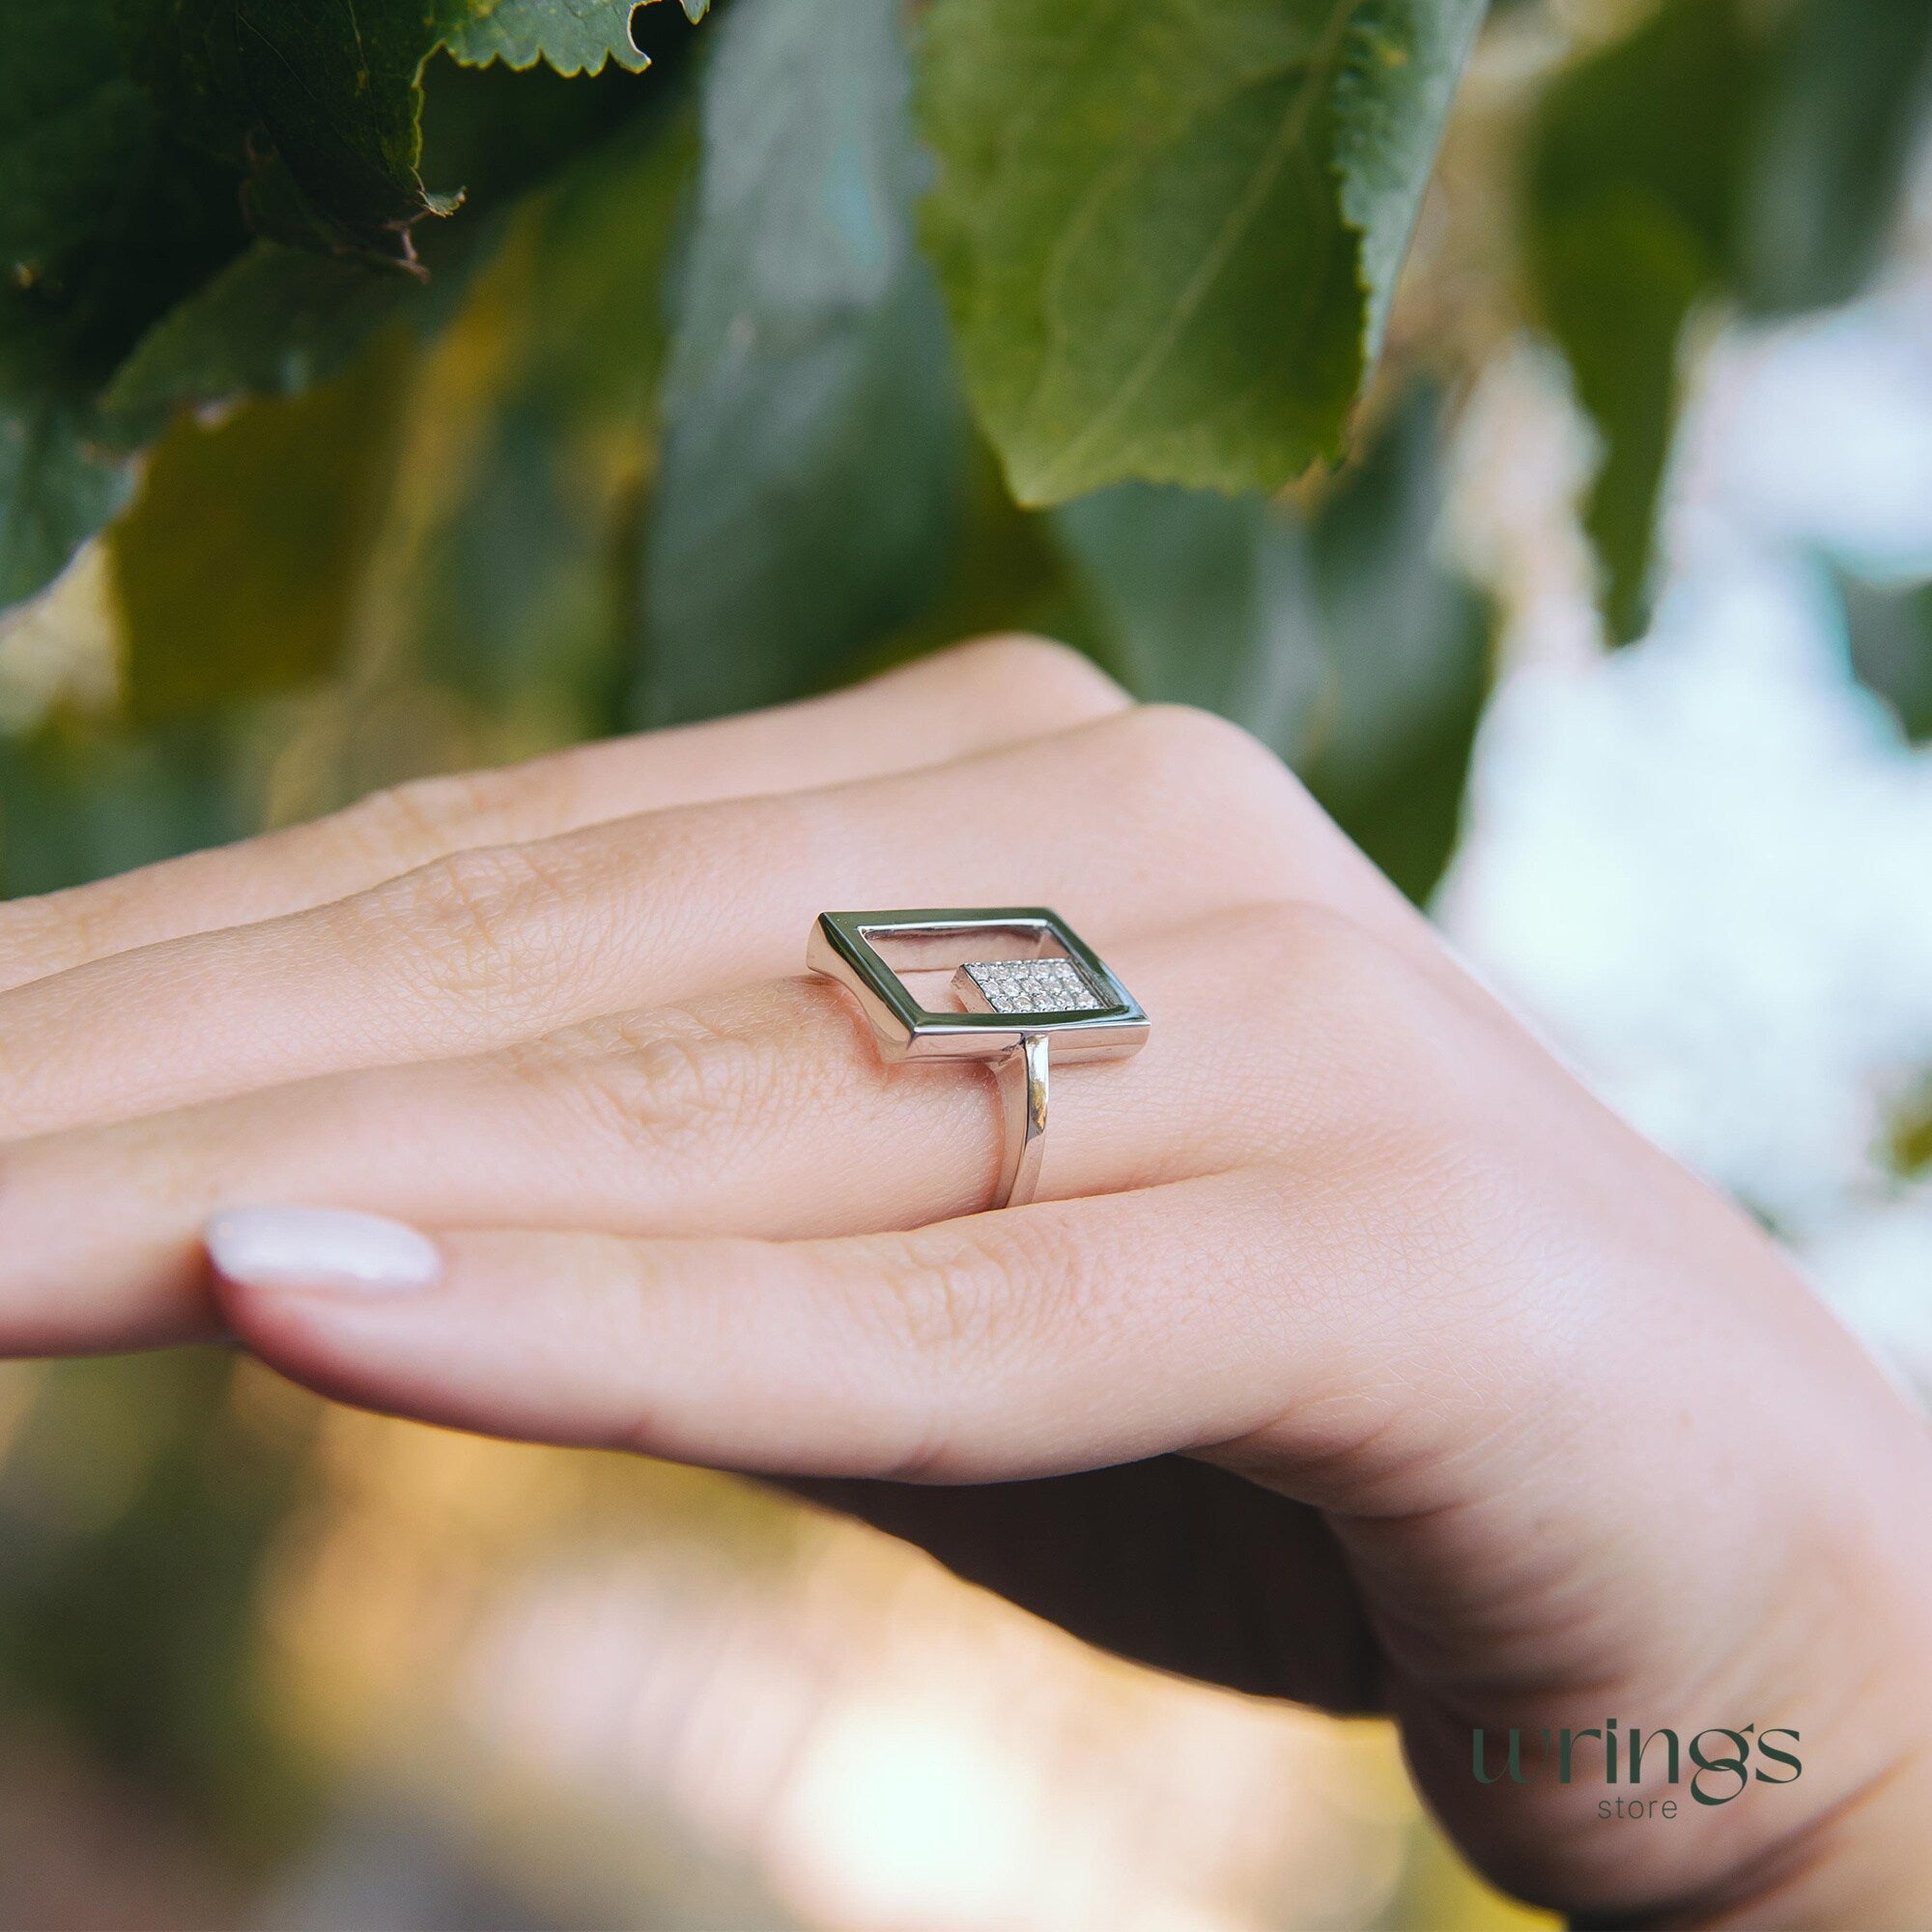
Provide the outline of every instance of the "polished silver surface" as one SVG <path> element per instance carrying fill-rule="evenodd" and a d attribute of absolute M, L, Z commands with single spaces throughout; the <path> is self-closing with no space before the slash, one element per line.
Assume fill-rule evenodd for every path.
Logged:
<path fill-rule="evenodd" d="M 1048 1106 L 1050 1064 L 1127 1057 L 1141 1049 L 1151 1029 L 1146 1013 L 1095 953 L 1050 909 L 1037 907 L 823 913 L 814 924 L 806 958 L 810 970 L 836 980 L 859 1002 L 884 1059 L 976 1061 L 994 1065 L 1006 1122 L 1005 1154 L 991 1206 L 1023 1205 L 1037 1195 Z M 902 976 L 948 974 L 956 1008 L 927 1008 Z"/>

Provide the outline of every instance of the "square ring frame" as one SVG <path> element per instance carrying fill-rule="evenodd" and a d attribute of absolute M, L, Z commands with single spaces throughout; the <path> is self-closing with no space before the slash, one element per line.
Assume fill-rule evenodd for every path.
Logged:
<path fill-rule="evenodd" d="M 823 913 L 815 923 L 808 948 L 807 967 L 843 984 L 860 1001 L 885 1061 L 983 1061 L 997 1059 L 1020 1047 L 1029 1036 L 1051 1036 L 1055 1063 L 1120 1058 L 1138 1051 L 1150 1034 L 1148 1015 L 1113 973 L 1059 916 L 1046 907 Z M 930 971 L 999 958 L 1029 959 L 1050 956 L 1054 950 L 1075 963 L 1102 1002 L 1090 1009 L 1063 1012 L 964 1012 L 925 1009 L 898 977 L 898 970 Z M 1005 950 L 975 949 L 965 942 L 981 933 Z"/>

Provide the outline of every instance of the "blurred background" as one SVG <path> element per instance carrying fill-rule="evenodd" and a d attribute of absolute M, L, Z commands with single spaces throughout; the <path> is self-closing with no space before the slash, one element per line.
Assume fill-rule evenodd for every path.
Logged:
<path fill-rule="evenodd" d="M 429 146 L 470 201 L 413 280 L 307 288 L 260 396 L 175 414 L 146 454 L 125 510 L 43 589 L 0 614 L 0 895 L 34 894 L 332 808 L 377 785 L 819 690 L 976 631 L 1031 628 L 1078 643 L 1143 695 L 1212 704 L 1272 742 L 1469 960 L 1636 1123 L 1747 1204 L 1910 1385 L 1932 1398 L 1932 18 L 1922 0 L 1522 0 L 1495 6 L 1464 77 L 1350 460 L 1267 501 L 1127 483 L 1043 512 L 1017 508 L 962 407 L 942 311 L 911 238 L 922 171 L 890 43 L 799 31 L 835 0 L 732 0 L 699 28 L 665 5 L 637 15 L 653 68 L 576 79 L 437 60 L 426 83 Z M 631 1925 L 669 1932 L 1256 1932 L 1274 1927 L 1499 1928 L 1546 1923 L 1484 1889 L 1418 1813 L 1391 1734 L 1163 1681 L 1087 1652 L 873 1534 L 702 1471 L 491 1443 L 329 1408 L 223 1350 L 0 1369 L 0 1926 L 419 1932 Z M 734 164 L 770 112 L 798 115 L 786 196 Z M 116 380 L 130 410 L 169 346 L 149 342 Z M 799 81 L 781 109 L 753 83 L 777 61 Z"/>

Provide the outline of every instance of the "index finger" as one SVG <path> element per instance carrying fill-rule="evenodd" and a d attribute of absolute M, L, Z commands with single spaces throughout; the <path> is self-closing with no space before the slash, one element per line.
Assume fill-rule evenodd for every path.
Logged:
<path fill-rule="evenodd" d="M 531 840 L 647 810 L 802 789 L 920 768 L 1105 717 L 1127 707 L 1126 694 L 1080 653 L 1043 639 L 1014 636 L 980 639 L 832 695 L 729 719 L 587 744 L 500 770 L 421 780 L 377 793 L 327 817 L 41 897 L 0 904 L 0 990 L 142 946 L 327 904 L 460 850 Z"/>

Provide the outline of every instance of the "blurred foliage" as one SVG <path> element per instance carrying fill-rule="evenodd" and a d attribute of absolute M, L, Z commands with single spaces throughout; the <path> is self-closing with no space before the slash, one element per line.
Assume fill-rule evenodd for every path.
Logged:
<path fill-rule="evenodd" d="M 1644 626 L 1659 499 L 1688 373 L 1717 324 L 1842 301 L 1883 262 L 1932 82 L 1932 6 L 1917 0 L 724 0 L 708 20 L 701 0 L 0 0 L 0 608 L 82 607 L 32 647 L 75 659 L 29 681 L 50 704 L 1 703 L 0 894 L 32 894 L 226 838 L 414 773 L 786 698 L 984 630 L 1033 628 L 1078 643 L 1144 695 L 1211 705 L 1259 732 L 1411 897 L 1426 899 L 1453 849 L 1472 738 L 1492 675 L 1496 616 L 1440 539 L 1457 412 L 1490 355 L 1527 329 L 1554 339 L 1603 449 L 1585 512 L 1614 639 Z M 302 1783 L 249 1701 L 249 1634 L 274 1532 L 300 1494 L 300 1439 L 256 1431 L 219 1356 L 61 1369 L 0 1465 L 0 1697 L 65 1724 L 114 1765 L 175 1789 L 245 1857 L 303 1816 Z M 1855 668 L 1918 741 L 1932 735 L 1929 592 L 1843 580 Z M 1492 78 L 1465 92 L 1456 183 L 1475 212 L 1424 208 L 1425 187 L 1472 41 Z M 91 1469 L 112 1497 L 58 1496 Z"/>
<path fill-rule="evenodd" d="M 1525 161 L 1525 256 L 1540 310 L 1570 362 L 1579 398 L 1604 441 L 1604 458 L 1584 518 L 1604 564 L 1605 617 L 1617 641 L 1639 636 L 1648 617 L 1654 526 L 1678 403 L 1686 325 L 1700 307 L 1727 304 L 1760 315 L 1794 312 L 1848 298 L 1876 267 L 1898 213 L 1908 162 L 1932 83 L 1932 9 L 1918 0 L 1661 0 L 1636 29 L 1562 74 L 1540 106 Z"/>
<path fill-rule="evenodd" d="M 1087 497 L 1060 512 L 1059 525 L 1115 639 L 1121 674 L 1151 697 L 1209 707 L 1243 723 L 1295 766 L 1337 820 L 1411 897 L 1425 899 L 1450 857 L 1473 733 L 1489 683 L 1491 616 L 1483 600 L 1433 555 L 1430 540 L 1441 508 L 1440 398 L 1419 385 L 1354 469 L 1308 514 L 1286 505 L 1131 483 Z"/>
<path fill-rule="evenodd" d="M 81 721 L 59 721 L 22 739 L 0 738 L 0 892 L 11 897 L 45 892 L 234 838 L 253 828 L 255 820 L 230 719 L 199 715 L 136 733 Z"/>
<path fill-rule="evenodd" d="M 674 275 L 674 338 L 662 399 L 664 445 L 644 564 L 644 654 L 637 711 L 642 724 L 671 724 L 770 702 L 835 677 L 859 646 L 920 608 L 945 559 L 955 517 L 962 436 L 945 326 L 932 277 L 913 243 L 912 204 L 921 173 L 906 110 L 907 73 L 896 32 L 896 0 L 735 5 L 719 23 L 702 102 L 703 156 L 690 242 Z"/>
<path fill-rule="evenodd" d="M 1859 681 L 1889 705 L 1909 742 L 1932 742 L 1932 583 L 1883 586 L 1870 584 L 1844 571 L 1834 574 L 1844 608 L 1852 668 Z"/>
<path fill-rule="evenodd" d="M 187 415 L 177 420 L 150 451 L 140 496 L 107 536 L 129 645 L 125 666 L 127 708 L 135 726 L 318 680 L 337 668 L 337 649 L 377 526 L 392 456 L 400 355 L 393 346 L 336 381 L 293 396 L 259 399 L 210 427 Z M 192 653 L 177 647 L 187 634 L 197 640 Z"/>
<path fill-rule="evenodd" d="M 237 1366 L 228 1351 L 197 1350 L 59 1367 L 34 1405 L 0 1474 L 0 1699 L 13 1719 L 53 1716 L 108 1760 L 169 1793 L 246 1862 L 278 1854 L 307 1816 L 304 1774 L 267 1722 L 257 1673 L 257 1577 L 302 1482 L 302 1427 L 263 1428 L 232 1401 Z"/>

